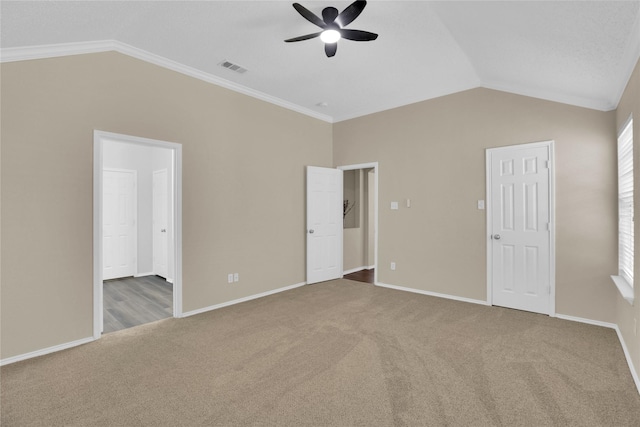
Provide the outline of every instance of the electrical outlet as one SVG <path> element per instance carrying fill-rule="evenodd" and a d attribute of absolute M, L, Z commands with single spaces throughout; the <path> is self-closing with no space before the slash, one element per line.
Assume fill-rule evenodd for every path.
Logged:
<path fill-rule="evenodd" d="M 233 278 L 234 282 L 238 282 L 239 280 L 239 273 L 234 273 Z"/>
<path fill-rule="evenodd" d="M 390 267 L 391 270 L 396 270 L 396 264 L 395 262 L 391 262 Z"/>
<path fill-rule="evenodd" d="M 228 283 L 233 283 L 234 281 L 234 275 L 231 273 L 232 274 L 228 274 Z"/>

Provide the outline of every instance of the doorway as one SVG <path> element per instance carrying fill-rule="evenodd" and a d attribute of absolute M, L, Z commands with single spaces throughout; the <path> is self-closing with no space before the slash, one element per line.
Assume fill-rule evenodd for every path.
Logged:
<path fill-rule="evenodd" d="M 377 277 L 376 269 L 377 259 L 377 202 L 378 170 L 377 163 L 370 163 L 342 166 L 338 168 L 344 172 L 343 211 L 343 254 L 344 278 L 362 282 L 375 284 Z"/>
<path fill-rule="evenodd" d="M 554 215 L 555 209 L 553 161 L 554 141 L 543 142 L 488 149 L 486 153 L 487 194 L 487 299 L 490 304 L 555 316 L 555 252 Z"/>
<path fill-rule="evenodd" d="M 182 317 L 181 258 L 181 145 L 173 143 L 98 131 L 94 131 L 94 281 L 93 322 L 94 338 L 99 338 L 102 333 L 156 320 L 163 310 L 165 317 Z M 130 210 L 135 212 L 132 219 L 125 220 L 134 224 L 136 246 L 132 251 L 121 256 L 130 259 L 132 268 L 106 274 L 110 236 L 105 235 L 110 216 L 122 217 L 122 213 L 128 210 L 121 207 L 114 208 L 108 197 L 124 199 L 113 195 L 113 178 L 108 171 L 114 169 L 125 169 L 134 170 L 138 181 L 133 184 L 133 192 L 139 199 Z M 154 231 L 162 235 L 165 245 L 154 241 Z M 106 313 L 105 304 L 117 304 Z M 159 310 L 149 310 L 150 305 Z M 158 297 L 158 301 L 146 301 Z M 117 237 L 120 242 L 127 240 Z M 105 320 L 110 323 L 105 328 Z"/>
<path fill-rule="evenodd" d="M 377 283 L 378 241 L 378 183 L 379 177 L 378 162 L 341 166 L 336 169 L 308 166 L 306 172 L 307 203 L 306 216 L 307 268 L 307 284 L 340 278 L 344 277 L 344 249 L 343 245 L 344 229 L 344 220 L 343 177 L 344 171 L 359 170 L 367 170 L 372 189 L 368 192 L 369 201 L 372 206 L 368 211 L 368 222 L 373 225 L 367 228 L 368 242 L 372 242 L 372 249 L 368 251 L 368 256 L 373 256 L 373 263 L 368 266 L 369 258 L 361 264 L 360 270 L 372 267 L 373 283 Z"/>

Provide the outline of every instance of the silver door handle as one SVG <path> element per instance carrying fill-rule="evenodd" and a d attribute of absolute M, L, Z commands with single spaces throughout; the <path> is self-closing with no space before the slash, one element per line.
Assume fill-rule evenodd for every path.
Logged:
<path fill-rule="evenodd" d="M 313 234 L 314 232 L 313 228 L 312 230 L 311 228 L 309 231 L 309 234 Z"/>
<path fill-rule="evenodd" d="M 501 238 L 502 237 L 498 234 L 496 234 L 491 237 L 496 240 L 500 240 Z"/>

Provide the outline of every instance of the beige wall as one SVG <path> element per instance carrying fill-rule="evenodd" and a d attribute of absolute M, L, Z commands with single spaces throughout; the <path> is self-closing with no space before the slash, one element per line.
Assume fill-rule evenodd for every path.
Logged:
<path fill-rule="evenodd" d="M 481 300 L 486 299 L 485 211 L 476 210 L 476 200 L 485 198 L 485 148 L 553 139 L 556 143 L 557 313 L 620 324 L 638 367 L 638 338 L 631 338 L 633 317 L 640 313 L 619 297 L 609 277 L 617 271 L 615 130 L 630 110 L 639 114 L 640 78 L 637 67 L 616 115 L 481 88 L 331 125 L 113 52 L 53 59 L 2 64 L 1 191 L 1 355 L 2 359 L 92 336 L 92 138 L 94 129 L 182 143 L 184 156 L 183 245 L 184 312 L 305 281 L 304 165 L 324 166 L 379 162 L 379 282 Z M 225 275 L 239 271 L 241 282 L 228 286 Z M 400 201 L 399 211 L 388 210 L 390 201 Z M 388 270 L 391 260 L 398 264 L 395 272 Z M 412 199 L 411 209 L 402 201 Z"/>
<path fill-rule="evenodd" d="M 92 182 L 94 129 L 180 143 L 183 147 L 183 291 L 185 312 L 305 281 L 304 165 L 332 166 L 332 125 L 114 52 L 2 64 L 2 123 L 1 206 L 2 236 L 1 359 L 92 336 Z M 227 273 L 240 272 L 240 283 L 227 285 Z"/>
<path fill-rule="evenodd" d="M 617 271 L 616 166 L 616 148 L 612 136 L 615 131 L 615 112 L 606 113 L 485 89 L 476 89 L 334 124 L 334 165 L 379 161 L 379 282 L 478 300 L 486 300 L 486 226 L 485 211 L 476 209 L 476 200 L 485 199 L 485 152 L 487 148 L 547 140 L 556 140 L 556 288 L 556 313 L 609 322 L 615 321 L 615 289 L 609 276 Z M 398 201 L 401 209 L 392 211 L 389 207 L 391 201 Z M 411 198 L 411 207 L 407 209 L 404 200 Z M 389 266 L 392 261 L 398 265 L 395 272 Z"/>
<path fill-rule="evenodd" d="M 635 299 L 633 307 L 617 293 L 616 300 L 616 321 L 627 347 L 638 376 L 640 376 L 640 337 L 634 333 L 634 319 L 640 322 L 640 285 L 637 278 L 640 277 L 640 249 L 640 229 L 638 220 L 635 224 L 635 258 L 634 275 L 635 279 L 634 294 Z M 635 171 L 634 176 L 634 213 L 640 212 L 640 197 L 638 191 L 640 187 L 640 174 L 638 166 L 640 162 L 640 62 L 639 60 L 628 83 L 618 107 L 616 117 L 617 129 L 621 127 L 630 115 L 633 114 L 634 158 Z"/>

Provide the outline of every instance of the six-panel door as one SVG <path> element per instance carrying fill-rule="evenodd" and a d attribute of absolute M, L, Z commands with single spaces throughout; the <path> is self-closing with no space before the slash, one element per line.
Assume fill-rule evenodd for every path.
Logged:
<path fill-rule="evenodd" d="M 534 147 L 514 147 L 492 151 L 491 156 L 491 236 L 491 257 L 492 303 L 496 305 L 546 314 L 550 314 L 550 254 L 549 151 L 549 146 L 536 146 Z"/>

